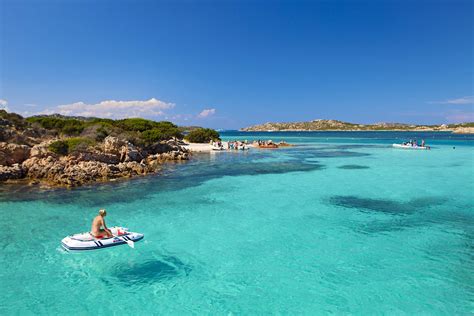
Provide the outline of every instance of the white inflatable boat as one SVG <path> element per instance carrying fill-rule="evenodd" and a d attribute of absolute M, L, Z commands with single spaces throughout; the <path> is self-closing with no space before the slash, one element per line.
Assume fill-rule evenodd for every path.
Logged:
<path fill-rule="evenodd" d="M 115 237 L 105 238 L 96 238 L 92 236 L 90 232 L 82 233 L 77 234 L 65 237 L 61 242 L 62 246 L 67 250 L 81 251 L 84 250 L 92 250 L 104 248 L 126 244 L 126 243 L 131 241 L 136 242 L 144 238 L 144 235 L 139 233 L 133 232 L 129 232 L 127 228 L 121 227 L 112 227 L 110 229 Z"/>
<path fill-rule="evenodd" d="M 420 150 L 428 150 L 431 148 L 428 146 L 415 146 L 399 144 L 393 144 L 392 146 L 395 148 L 407 149 Z"/>

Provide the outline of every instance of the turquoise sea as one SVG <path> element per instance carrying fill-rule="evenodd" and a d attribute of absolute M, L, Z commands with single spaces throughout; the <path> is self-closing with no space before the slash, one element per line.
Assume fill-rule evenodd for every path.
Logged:
<path fill-rule="evenodd" d="M 225 152 L 197 155 L 188 163 L 168 165 L 160 175 L 76 189 L 43 190 L 0 185 L 0 225 L 2 233 L 0 261 L 0 315 L 86 315 L 216 314 L 220 315 L 305 314 L 387 314 L 472 315 L 474 311 L 474 137 L 444 133 L 363 132 L 329 132 L 257 133 L 223 132 L 223 139 L 260 139 L 285 140 L 299 146 L 276 150 L 251 150 L 247 152 Z M 60 240 L 67 235 L 89 230 L 91 221 L 99 208 L 106 208 L 108 226 L 121 225 L 145 234 L 145 239 L 137 243 L 135 249 L 123 246 L 82 253 L 69 253 L 61 249 Z M 431 151 L 412 151 L 391 148 L 391 144 L 412 138 L 423 139 L 433 147 Z"/>

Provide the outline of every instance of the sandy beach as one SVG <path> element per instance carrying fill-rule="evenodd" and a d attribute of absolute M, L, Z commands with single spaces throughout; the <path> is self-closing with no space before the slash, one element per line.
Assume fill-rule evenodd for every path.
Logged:
<path fill-rule="evenodd" d="M 208 143 L 186 143 L 186 144 L 182 146 L 192 152 L 208 152 L 212 151 L 212 145 Z"/>

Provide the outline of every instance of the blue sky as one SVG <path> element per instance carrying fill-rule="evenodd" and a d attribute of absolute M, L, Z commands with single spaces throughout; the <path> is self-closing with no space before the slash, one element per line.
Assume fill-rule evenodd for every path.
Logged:
<path fill-rule="evenodd" d="M 363 123 L 387 122 L 434 123 L 474 121 L 473 62 L 473 1 L 282 1 L 87 1 L 46 1 L 0 0 L 0 106 L 26 115 L 55 112 L 112 117 L 141 116 L 158 120 L 167 119 L 182 125 L 194 124 L 218 128 L 237 128 L 269 121 L 299 121 L 323 118 Z"/>

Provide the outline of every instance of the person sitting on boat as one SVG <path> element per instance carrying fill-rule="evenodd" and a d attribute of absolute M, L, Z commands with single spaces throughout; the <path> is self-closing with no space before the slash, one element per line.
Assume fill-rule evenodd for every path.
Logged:
<path fill-rule="evenodd" d="M 106 226 L 104 218 L 107 214 L 105 209 L 101 209 L 100 211 L 99 209 L 99 215 L 96 216 L 92 222 L 91 235 L 96 238 L 108 238 L 113 236 L 111 231 Z"/>

